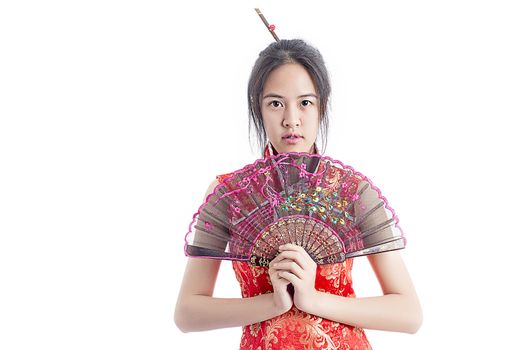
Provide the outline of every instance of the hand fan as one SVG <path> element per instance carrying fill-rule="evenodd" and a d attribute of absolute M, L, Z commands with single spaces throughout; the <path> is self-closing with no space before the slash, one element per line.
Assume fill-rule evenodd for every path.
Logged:
<path fill-rule="evenodd" d="M 186 235 L 185 252 L 187 256 L 245 261 L 254 265 L 265 266 L 278 254 L 278 246 L 287 243 L 293 243 L 303 247 L 318 264 L 338 263 L 348 258 L 405 248 L 405 240 L 397 218 L 378 188 L 365 176 L 339 161 L 318 154 L 300 153 L 281 153 L 255 162 L 233 173 L 214 189 L 195 214 Z"/>

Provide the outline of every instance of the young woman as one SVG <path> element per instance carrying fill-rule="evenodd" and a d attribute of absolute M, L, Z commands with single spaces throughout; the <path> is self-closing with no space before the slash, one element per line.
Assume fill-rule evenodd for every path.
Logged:
<path fill-rule="evenodd" d="M 422 315 L 417 294 L 398 250 L 367 256 L 382 289 L 384 296 L 356 298 L 351 285 L 352 258 L 341 263 L 317 265 L 303 248 L 292 244 L 280 246 L 280 253 L 267 267 L 253 266 L 245 262 L 233 261 L 233 267 L 241 288 L 243 298 L 213 298 L 213 291 L 221 260 L 189 258 L 175 311 L 175 323 L 183 332 L 200 331 L 228 327 L 243 326 L 243 331 L 240 349 L 371 349 L 362 328 L 415 333 L 421 325 Z M 260 146 L 265 145 L 264 156 L 287 152 L 317 152 L 316 141 L 320 134 L 325 140 L 328 124 L 327 107 L 331 88 L 325 64 L 319 51 L 301 40 L 281 40 L 268 46 L 259 56 L 252 70 L 248 88 L 248 99 L 251 121 L 258 133 Z M 208 189 L 206 196 L 212 192 L 225 175 L 212 182 Z M 288 285 L 293 285 L 294 294 L 288 292 Z"/>

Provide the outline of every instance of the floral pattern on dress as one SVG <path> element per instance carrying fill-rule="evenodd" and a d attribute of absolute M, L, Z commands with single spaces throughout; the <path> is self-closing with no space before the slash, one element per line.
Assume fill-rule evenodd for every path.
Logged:
<path fill-rule="evenodd" d="M 240 350 L 285 350 L 289 349 L 326 350 L 340 350 L 371 349 L 364 331 L 360 328 L 336 322 L 306 313 L 293 306 L 289 311 L 285 313 L 268 320 L 243 327 L 240 345 Z M 320 291 L 347 297 L 356 297 L 352 287 L 351 270 L 353 263 L 351 258 L 341 263 L 317 265 L 315 288 Z M 233 261 L 232 265 L 237 279 L 240 284 L 242 297 L 250 297 L 273 292 L 271 281 L 268 272 L 268 267 L 254 266 L 246 262 Z"/>

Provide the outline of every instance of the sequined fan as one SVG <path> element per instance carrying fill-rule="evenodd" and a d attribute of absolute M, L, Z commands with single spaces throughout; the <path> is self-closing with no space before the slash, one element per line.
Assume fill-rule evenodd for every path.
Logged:
<path fill-rule="evenodd" d="M 231 174 L 210 194 L 194 216 L 186 237 L 185 252 L 187 256 L 196 257 L 247 261 L 254 265 L 266 266 L 278 253 L 278 246 L 287 243 L 301 245 L 318 264 L 341 262 L 348 258 L 404 248 L 405 241 L 396 216 L 381 193 L 367 177 L 338 161 L 325 156 L 303 153 L 284 153 L 259 160 Z"/>

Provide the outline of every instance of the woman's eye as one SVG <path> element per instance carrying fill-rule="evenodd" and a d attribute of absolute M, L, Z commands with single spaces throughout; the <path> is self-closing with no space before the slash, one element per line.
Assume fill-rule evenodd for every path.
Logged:
<path fill-rule="evenodd" d="M 274 107 L 280 107 L 282 105 L 280 101 L 277 101 L 275 100 L 271 102 L 271 106 Z"/>
<path fill-rule="evenodd" d="M 304 106 L 307 106 L 312 104 L 312 102 L 308 100 L 304 100 L 300 103 Z"/>

